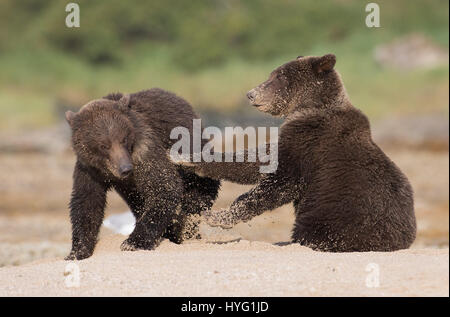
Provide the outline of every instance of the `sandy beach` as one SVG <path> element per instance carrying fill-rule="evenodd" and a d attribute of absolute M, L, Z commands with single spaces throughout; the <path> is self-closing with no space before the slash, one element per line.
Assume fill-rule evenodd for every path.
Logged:
<path fill-rule="evenodd" d="M 343 254 L 315 252 L 307 248 L 291 244 L 279 245 L 263 242 L 250 242 L 246 240 L 226 243 L 210 243 L 203 241 L 194 241 L 180 246 L 165 240 L 156 251 L 122 252 L 118 248 L 124 236 L 109 235 L 101 240 L 94 255 L 89 259 L 77 262 L 66 262 L 61 259 L 47 259 L 16 267 L 0 268 L 0 296 L 207 296 L 449 296 L 449 249 L 411 249 L 388 253 L 353 253 Z M 78 286 L 73 265 L 69 263 L 75 263 L 80 272 Z"/>

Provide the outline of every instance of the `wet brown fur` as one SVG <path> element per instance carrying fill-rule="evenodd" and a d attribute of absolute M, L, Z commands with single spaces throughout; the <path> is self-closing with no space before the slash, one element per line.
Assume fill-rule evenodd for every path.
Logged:
<path fill-rule="evenodd" d="M 339 74 L 334 68 L 336 60 L 335 55 L 329 54 L 321 57 L 300 57 L 277 68 L 270 75 L 269 79 L 248 93 L 251 103 L 260 110 L 286 119 L 281 128 L 278 145 L 279 163 L 276 173 L 260 175 L 256 186 L 238 198 L 227 211 L 206 211 L 205 215 L 209 224 L 229 227 L 241 221 L 247 221 L 258 215 L 288 203 L 294 203 L 296 218 L 291 240 L 318 250 L 339 252 L 360 251 L 392 251 L 409 247 L 416 237 L 416 222 L 414 212 L 413 191 L 406 177 L 372 140 L 369 121 L 361 111 L 353 107 L 348 98 Z M 257 166 L 253 164 L 214 163 L 214 169 L 204 167 L 211 163 L 197 164 L 198 171 L 206 176 L 224 179 L 232 179 L 231 173 L 244 176 L 236 181 L 254 180 Z"/>
<path fill-rule="evenodd" d="M 129 95 L 119 93 L 111 94 L 101 99 L 92 101 L 86 105 L 77 113 L 67 112 L 66 117 L 72 129 L 72 142 L 77 158 L 73 176 L 73 190 L 70 204 L 72 228 L 72 250 L 67 259 L 81 259 L 91 256 L 94 250 L 99 230 L 103 220 L 107 191 L 114 189 L 125 200 L 136 218 L 136 225 L 134 230 L 121 246 L 122 250 L 153 249 L 164 236 L 177 243 L 182 243 L 184 225 L 189 214 L 197 214 L 211 207 L 216 198 L 220 182 L 209 178 L 200 177 L 184 168 L 175 165 L 167 159 L 166 152 L 176 140 L 169 139 L 170 131 L 175 127 L 182 126 L 192 130 L 192 120 L 197 117 L 189 103 L 173 94 L 161 89 L 154 88 Z"/>

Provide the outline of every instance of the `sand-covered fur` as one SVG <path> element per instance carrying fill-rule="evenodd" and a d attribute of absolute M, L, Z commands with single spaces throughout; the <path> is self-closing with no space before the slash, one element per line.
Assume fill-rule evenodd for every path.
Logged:
<path fill-rule="evenodd" d="M 169 138 L 171 129 L 181 126 L 192 130 L 192 120 L 197 117 L 192 108 L 186 101 L 169 92 L 156 88 L 128 95 L 111 94 L 102 99 L 91 101 L 77 113 L 67 112 L 66 117 L 72 129 L 72 142 L 77 158 L 73 176 L 73 190 L 70 205 L 73 231 L 72 240 L 72 250 L 67 259 L 81 259 L 91 256 L 95 247 L 99 230 L 103 219 L 107 192 L 112 189 L 116 190 L 129 206 L 136 218 L 136 225 L 134 230 L 122 245 L 122 250 L 153 249 L 164 236 L 179 244 L 183 240 L 186 218 L 190 214 L 197 214 L 211 207 L 216 198 L 220 183 L 216 180 L 200 177 L 171 163 L 166 156 L 167 149 L 176 141 Z M 190 235 L 195 227 L 189 222 Z"/>
<path fill-rule="evenodd" d="M 407 178 L 372 140 L 369 122 L 366 116 L 350 103 L 339 74 L 334 68 L 336 60 L 335 55 L 329 54 L 321 57 L 300 57 L 277 68 L 270 75 L 269 79 L 250 91 L 247 95 L 252 104 L 261 111 L 287 118 L 281 127 L 278 146 L 279 163 L 277 171 L 272 174 L 261 174 L 255 188 L 237 198 L 228 210 L 206 211 L 204 215 L 210 224 L 229 227 L 241 221 L 248 221 L 255 216 L 289 203 L 294 203 L 296 218 L 291 240 L 315 249 L 326 251 L 390 251 L 408 248 L 415 239 L 416 227 L 412 189 Z M 198 172 L 212 178 L 234 180 L 232 174 L 244 175 L 242 182 L 256 177 L 245 177 L 255 174 L 255 164 L 214 163 L 214 168 L 208 168 L 209 163 L 196 164 Z"/>

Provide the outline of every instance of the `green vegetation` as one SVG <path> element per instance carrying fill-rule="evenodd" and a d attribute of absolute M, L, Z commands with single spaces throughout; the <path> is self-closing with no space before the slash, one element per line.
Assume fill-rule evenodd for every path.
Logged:
<path fill-rule="evenodd" d="M 436 69 L 405 72 L 383 69 L 373 61 L 373 50 L 376 45 L 413 32 L 421 32 L 437 43 L 448 49 L 448 0 L 419 1 L 415 0 L 377 1 L 381 9 L 381 29 L 367 29 L 364 23 L 366 2 L 357 0 L 340 1 L 248 0 L 181 1 L 163 0 L 141 1 L 100 1 L 84 0 L 76 1 L 81 7 L 81 28 L 71 29 L 64 27 L 66 1 L 50 0 L 1 0 L 0 5 L 0 129 L 13 129 L 46 125 L 57 120 L 55 106 L 79 106 L 91 99 L 100 97 L 112 91 L 131 92 L 155 86 L 174 91 L 194 104 L 196 108 L 230 112 L 246 104 L 245 92 L 265 79 L 273 68 L 299 55 L 311 55 L 332 52 L 338 56 L 337 68 L 341 73 L 352 101 L 371 116 L 381 116 L 385 113 L 406 112 L 414 113 L 433 110 L 448 112 L 448 66 Z"/>

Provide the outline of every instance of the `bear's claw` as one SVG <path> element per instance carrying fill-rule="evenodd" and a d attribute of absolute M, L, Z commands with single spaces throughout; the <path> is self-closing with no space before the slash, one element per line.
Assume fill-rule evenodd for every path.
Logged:
<path fill-rule="evenodd" d="M 64 260 L 67 261 L 82 260 L 87 258 L 91 256 L 92 254 L 92 252 L 84 251 L 71 251 L 68 256 L 65 257 Z"/>
<path fill-rule="evenodd" d="M 121 251 L 136 251 L 140 249 L 138 248 L 131 243 L 127 240 L 123 241 L 120 247 Z"/>
<path fill-rule="evenodd" d="M 155 248 L 159 243 L 159 241 L 153 241 L 149 239 L 144 241 L 142 241 L 139 239 L 136 240 L 129 237 L 130 238 L 128 238 L 122 242 L 121 247 L 120 246 L 121 251 L 128 251 L 149 250 L 154 250 Z"/>

